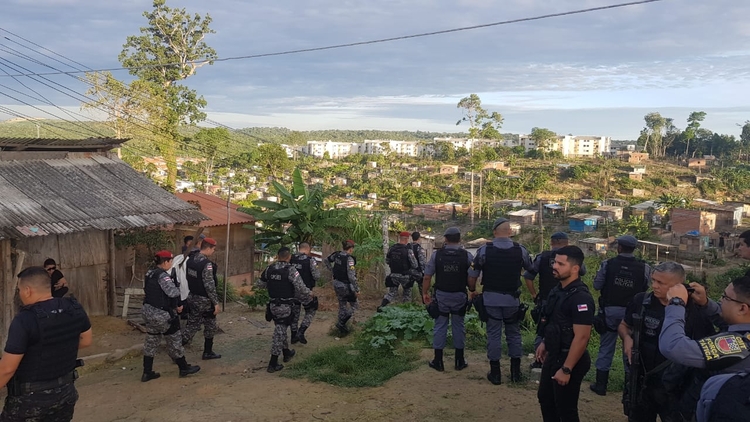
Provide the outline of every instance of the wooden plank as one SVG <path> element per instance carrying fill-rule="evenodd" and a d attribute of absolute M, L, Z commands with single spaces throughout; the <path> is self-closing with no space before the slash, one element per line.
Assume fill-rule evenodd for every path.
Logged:
<path fill-rule="evenodd" d="M 112 316 L 116 316 L 116 309 L 117 293 L 115 288 L 116 284 L 116 265 L 115 267 L 116 251 L 114 237 L 114 230 L 107 230 L 108 244 L 108 265 L 109 263 L 107 281 L 108 315 Z"/>
<path fill-rule="evenodd" d="M 10 239 L 0 241 L 0 268 L 2 268 L 2 295 L 3 305 L 2 318 L 3 328 L 0 334 L 4 345 L 8 330 L 13 317 L 13 299 L 15 291 L 15 287 L 12 283 L 13 278 L 13 272 L 11 254 L 11 243 Z"/>

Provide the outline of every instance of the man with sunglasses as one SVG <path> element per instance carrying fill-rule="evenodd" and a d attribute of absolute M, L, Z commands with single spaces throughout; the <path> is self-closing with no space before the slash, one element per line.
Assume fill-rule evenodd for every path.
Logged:
<path fill-rule="evenodd" d="M 57 269 L 57 265 L 54 259 L 49 258 L 44 261 L 44 268 L 46 272 L 47 272 L 51 279 L 51 292 L 52 296 L 56 298 L 60 298 L 64 296 L 69 290 L 67 286 L 67 282 L 62 272 Z"/>
<path fill-rule="evenodd" d="M 660 351 L 665 357 L 677 363 L 690 367 L 704 369 L 706 373 L 703 381 L 712 376 L 723 374 L 730 374 L 750 371 L 750 362 L 748 349 L 750 348 L 750 277 L 745 276 L 732 281 L 725 289 L 720 302 L 721 317 L 728 325 L 728 331 L 696 341 L 688 338 L 685 334 L 685 304 L 689 295 L 684 285 L 679 284 L 669 289 L 667 293 L 669 304 L 665 311 L 665 320 L 659 340 Z M 704 388 L 700 396 L 715 394 L 722 385 L 712 385 L 711 388 Z M 705 420 L 705 409 L 698 407 L 698 421 Z M 740 395 L 748 393 L 740 391 Z"/>

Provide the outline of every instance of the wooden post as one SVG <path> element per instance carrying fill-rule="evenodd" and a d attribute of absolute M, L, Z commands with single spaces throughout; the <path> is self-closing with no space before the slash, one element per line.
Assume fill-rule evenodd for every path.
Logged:
<path fill-rule="evenodd" d="M 541 200 L 539 200 L 539 228 L 540 232 L 539 237 L 540 235 L 539 253 L 540 253 L 545 250 L 544 249 L 544 238 L 543 217 L 543 205 Z"/>
<path fill-rule="evenodd" d="M 383 236 L 383 246 L 384 260 L 387 256 L 389 248 L 388 225 L 388 217 L 387 213 L 383 213 L 381 224 Z M 385 276 L 389 276 L 390 272 L 388 265 L 384 265 L 384 270 Z"/>
<path fill-rule="evenodd" d="M 15 289 L 14 279 L 15 280 L 12 266 L 11 251 L 11 241 L 8 239 L 0 241 L 0 259 L 2 259 L 2 300 L 3 298 L 2 315 L 3 329 L 0 335 L 3 339 L 2 343 L 4 344 L 10 324 L 13 318 L 13 308 Z"/>
<path fill-rule="evenodd" d="M 226 305 L 227 297 L 227 293 L 229 281 L 228 282 L 229 274 L 229 262 L 230 240 L 230 231 L 231 223 L 230 219 L 231 217 L 230 213 L 231 209 L 231 184 L 229 184 L 229 188 L 227 200 L 227 213 L 226 240 L 225 259 L 224 282 L 224 287 L 222 307 L 222 313 L 224 310 Z"/>
<path fill-rule="evenodd" d="M 109 258 L 109 275 L 107 280 L 108 300 L 108 313 L 111 317 L 116 315 L 117 298 L 116 291 L 116 254 L 114 234 L 114 230 L 108 230 Z"/>

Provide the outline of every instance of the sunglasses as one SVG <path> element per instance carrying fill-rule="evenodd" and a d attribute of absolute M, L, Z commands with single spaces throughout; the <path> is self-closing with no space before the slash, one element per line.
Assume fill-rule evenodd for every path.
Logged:
<path fill-rule="evenodd" d="M 722 294 L 721 299 L 724 300 L 728 300 L 732 302 L 736 302 L 737 303 L 746 305 L 746 306 L 750 307 L 750 304 L 747 303 L 730 297 L 725 294 Z"/>
<path fill-rule="evenodd" d="M 51 268 L 47 268 L 46 271 L 50 272 L 51 271 L 55 271 L 56 269 L 56 267 L 49 267 Z"/>

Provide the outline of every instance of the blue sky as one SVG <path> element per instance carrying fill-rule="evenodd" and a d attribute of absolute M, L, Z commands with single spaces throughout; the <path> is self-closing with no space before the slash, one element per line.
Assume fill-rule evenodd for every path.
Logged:
<path fill-rule="evenodd" d="M 207 98 L 209 118 L 235 127 L 258 126 L 282 126 L 294 129 L 371 129 L 455 131 L 460 114 L 454 104 L 469 93 L 478 93 L 486 107 L 505 116 L 504 131 L 520 133 L 539 125 L 563 134 L 609 135 L 618 140 L 638 137 L 646 113 L 657 110 L 683 127 L 690 111 L 702 110 L 708 113 L 704 126 L 717 132 L 739 135 L 737 124 L 750 119 L 750 43 L 750 2 L 734 0 L 665 0 L 658 3 L 390 43 L 278 57 L 217 63 L 203 68 L 186 83 Z M 211 15 L 216 33 L 206 39 L 222 57 L 262 53 L 381 38 L 613 4 L 619 0 L 463 0 L 441 1 L 411 0 L 318 0 L 314 1 L 168 0 L 168 5 Z M 115 67 L 124 40 L 146 22 L 141 13 L 151 7 L 151 0 L 4 0 L 0 26 L 93 68 Z M 28 84 L 60 105 L 77 109 L 78 101 L 28 80 Z M 42 114 L 0 95 L 0 104 L 34 116 Z M 86 87 L 63 75 L 49 78 L 83 93 Z M 0 52 L 0 56 L 39 72 L 43 67 Z M 15 81 L 0 77 L 0 83 L 24 91 Z M 127 79 L 127 72 L 115 72 L 116 76 Z M 0 44 L 19 48 L 2 38 Z M 41 61 L 58 66 L 50 60 L 37 56 Z"/>

